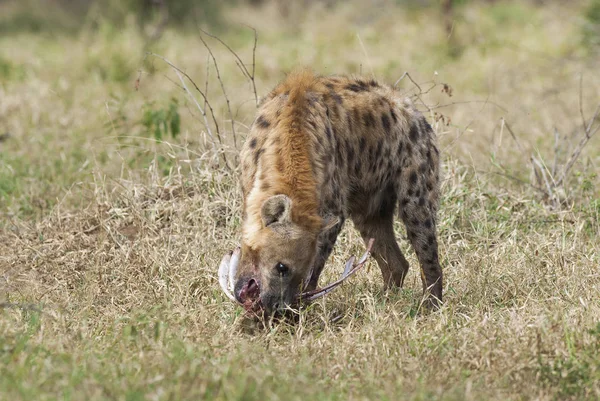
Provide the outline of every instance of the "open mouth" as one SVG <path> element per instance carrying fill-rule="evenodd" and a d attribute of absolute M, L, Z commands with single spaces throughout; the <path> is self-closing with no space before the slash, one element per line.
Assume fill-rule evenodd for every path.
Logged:
<path fill-rule="evenodd" d="M 249 282 L 247 286 L 243 289 L 240 297 L 245 301 L 243 303 L 239 302 L 233 294 L 234 290 L 234 278 L 236 274 L 241 254 L 239 246 L 232 252 L 225 255 L 220 264 L 218 272 L 219 283 L 221 288 L 228 298 L 240 305 L 248 312 L 253 313 L 261 312 L 263 308 L 260 298 L 260 283 L 252 278 Z M 371 238 L 368 243 L 365 253 L 357 261 L 354 256 L 350 257 L 346 263 L 341 277 L 336 281 L 321 288 L 310 291 L 306 291 L 306 284 L 303 290 L 297 297 L 296 304 L 300 305 L 308 303 L 317 299 L 331 292 L 366 264 L 365 263 L 370 255 L 374 240 Z"/>

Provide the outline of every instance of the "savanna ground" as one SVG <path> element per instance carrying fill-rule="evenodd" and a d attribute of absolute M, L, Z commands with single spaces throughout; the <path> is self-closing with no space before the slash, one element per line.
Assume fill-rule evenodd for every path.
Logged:
<path fill-rule="evenodd" d="M 439 219 L 441 255 L 445 276 L 445 306 L 431 315 L 419 313 L 421 286 L 416 261 L 399 223 L 396 232 L 412 267 L 403 290 L 384 293 L 375 262 L 339 289 L 302 312 L 298 325 L 278 324 L 264 330 L 250 330 L 241 311 L 220 292 L 215 276 L 219 260 L 239 242 L 241 196 L 237 183 L 236 153 L 253 119 L 255 100 L 252 87 L 225 48 L 193 27 L 182 30 L 166 29 L 158 40 L 148 45 L 132 16 L 118 25 L 103 20 L 97 8 L 88 14 L 77 31 L 48 29 L 38 21 L 27 26 L 28 13 L 52 13 L 32 6 L 25 14 L 15 1 L 0 4 L 0 300 L 0 399 L 110 399 L 133 400 L 193 399 L 296 400 L 317 399 L 462 400 L 597 399 L 600 395 L 600 266 L 599 134 L 592 138 L 560 184 L 554 185 L 585 132 L 582 114 L 588 125 L 600 101 L 600 66 L 596 44 L 585 31 L 591 2 L 467 2 L 455 9 L 449 36 L 439 7 L 404 7 L 390 1 L 358 2 L 293 7 L 286 17 L 272 2 L 257 8 L 242 3 L 222 9 L 219 24 L 205 24 L 250 64 L 255 35 L 244 23 L 258 30 L 255 83 L 260 97 L 295 66 L 310 65 L 319 73 L 361 73 L 393 84 L 407 71 L 424 93 L 406 76 L 398 84 L 430 118 L 443 149 L 443 196 Z M 350 223 L 342 233 L 322 282 L 334 280 L 349 254 L 363 253 L 361 240 Z M 145 55 L 149 49 L 187 72 L 209 97 L 223 142 L 219 142 L 209 113 L 208 129 L 199 110 L 206 105 L 190 83 L 186 83 L 199 104 L 181 89 L 178 75 L 160 58 Z M 236 124 L 234 133 L 222 89 L 201 37 L 207 41 L 215 56 Z M 441 90 L 449 83 L 453 97 Z"/>

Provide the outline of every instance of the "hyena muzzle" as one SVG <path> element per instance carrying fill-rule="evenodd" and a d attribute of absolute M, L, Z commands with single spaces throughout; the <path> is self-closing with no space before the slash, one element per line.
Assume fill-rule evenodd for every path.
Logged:
<path fill-rule="evenodd" d="M 234 296 L 245 305 L 258 305 L 268 314 L 292 305 L 303 288 L 314 289 L 346 218 L 350 217 L 364 239 L 375 238 L 373 254 L 380 268 L 385 287 L 402 286 L 409 266 L 398 245 L 393 229 L 394 215 L 398 212 L 420 264 L 424 292 L 428 306 L 438 307 L 442 300 L 442 271 L 439 264 L 436 225 L 439 191 L 439 153 L 434 132 L 424 117 L 392 88 L 371 79 L 314 76 L 310 71 L 301 71 L 290 75 L 263 100 L 241 153 L 243 214 L 241 258 L 235 279 Z"/>

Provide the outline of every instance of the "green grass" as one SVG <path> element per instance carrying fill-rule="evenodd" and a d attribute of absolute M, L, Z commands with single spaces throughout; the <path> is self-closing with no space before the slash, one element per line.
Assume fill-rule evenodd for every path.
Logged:
<path fill-rule="evenodd" d="M 453 97 L 441 92 L 440 84 L 421 97 L 426 104 L 446 106 L 428 111 L 418 102 L 434 126 L 443 150 L 443 193 L 439 225 L 440 251 L 445 277 L 445 304 L 441 312 L 420 314 L 421 287 L 416 259 L 398 222 L 397 235 L 412 267 L 402 290 L 383 292 L 378 267 L 372 262 L 350 282 L 301 313 L 300 322 L 259 329 L 244 319 L 242 311 L 220 294 L 215 272 L 222 255 L 239 243 L 241 207 L 235 144 L 226 103 L 212 65 L 206 80 L 208 55 L 196 33 L 169 30 L 150 48 L 190 74 L 202 90 L 206 89 L 220 128 L 221 144 L 209 114 L 212 141 L 196 104 L 180 89 L 178 76 L 160 59 L 146 56 L 144 39 L 133 23 L 122 29 L 100 22 L 82 30 L 44 34 L 36 28 L 37 15 L 0 7 L 1 21 L 34 20 L 19 30 L 6 23 L 0 36 L 0 135 L 11 133 L 0 142 L 0 399 L 239 400 L 432 400 L 589 400 L 600 398 L 600 308 L 598 303 L 600 254 L 599 141 L 596 135 L 585 148 L 558 196 L 565 201 L 556 208 L 527 183 L 535 183 L 528 156 L 538 155 L 551 169 L 555 155 L 554 128 L 559 132 L 559 169 L 581 138 L 580 96 L 584 116 L 590 119 L 597 105 L 600 81 L 581 31 L 586 4 L 549 3 L 542 8 L 528 2 L 467 3 L 458 7 L 451 43 L 436 8 L 401 8 L 393 0 L 379 8 L 360 1 L 291 9 L 289 18 L 274 2 L 257 9 L 241 4 L 223 10 L 222 36 L 247 63 L 252 59 L 253 35 L 241 22 L 257 28 L 256 79 L 259 95 L 263 95 L 294 66 L 310 65 L 319 73 L 361 73 L 393 83 L 406 71 L 425 89 L 431 80 L 452 86 Z M 234 114 L 237 146 L 242 142 L 255 112 L 254 95 L 231 54 L 210 40 Z M 362 253 L 361 239 L 350 223 L 341 234 L 323 281 L 334 280 L 348 255 Z M 405 77 L 398 87 L 412 95 L 415 86 Z M 518 138 L 522 152 L 508 131 L 507 123 Z"/>

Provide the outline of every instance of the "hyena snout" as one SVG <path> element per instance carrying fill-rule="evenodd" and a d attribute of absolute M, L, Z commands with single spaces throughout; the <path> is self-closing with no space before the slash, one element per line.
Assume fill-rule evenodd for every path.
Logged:
<path fill-rule="evenodd" d="M 240 276 L 235 285 L 234 294 L 237 300 L 244 305 L 256 303 L 260 297 L 260 289 L 259 280 L 253 277 L 249 276 Z"/>

